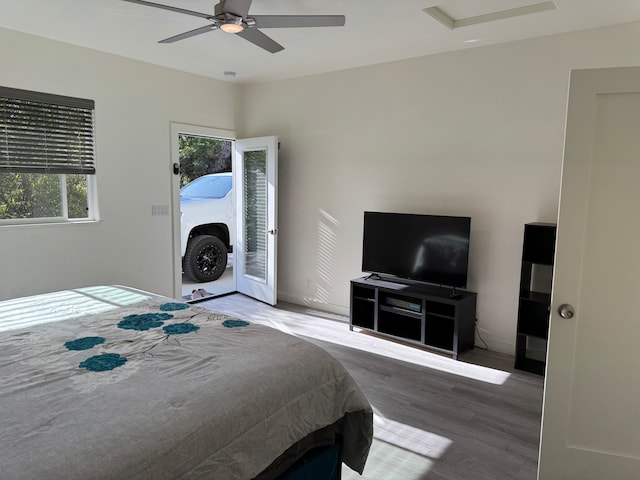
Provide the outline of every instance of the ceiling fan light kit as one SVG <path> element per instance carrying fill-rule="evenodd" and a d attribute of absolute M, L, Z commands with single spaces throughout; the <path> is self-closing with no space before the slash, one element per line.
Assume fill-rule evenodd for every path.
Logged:
<path fill-rule="evenodd" d="M 237 18 L 229 20 L 221 24 L 219 28 L 226 33 L 230 33 L 235 34 L 240 32 L 244 30 L 244 26 L 241 18 L 237 16 Z"/>
<path fill-rule="evenodd" d="M 223 32 L 236 34 L 240 37 L 271 53 L 275 53 L 285 48 L 259 30 L 265 28 L 327 27 L 332 26 L 344 26 L 346 18 L 342 15 L 261 15 L 249 17 L 248 12 L 253 0 L 221 0 L 214 6 L 214 15 L 156 3 L 145 0 L 123 0 L 128 2 L 184 14 L 199 17 L 211 22 L 211 24 L 162 40 L 158 43 L 171 43 L 214 30 L 222 30 Z"/>

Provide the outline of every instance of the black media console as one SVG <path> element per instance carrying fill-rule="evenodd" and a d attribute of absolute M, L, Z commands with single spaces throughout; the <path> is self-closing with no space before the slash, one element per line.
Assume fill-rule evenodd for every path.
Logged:
<path fill-rule="evenodd" d="M 448 288 L 416 283 L 405 283 L 365 277 L 351 281 L 350 314 L 350 330 L 355 327 L 369 330 L 390 336 L 451 355 L 455 359 L 465 350 L 473 348 L 475 336 L 476 292 L 456 290 L 456 295 L 452 296 L 452 289 Z"/>

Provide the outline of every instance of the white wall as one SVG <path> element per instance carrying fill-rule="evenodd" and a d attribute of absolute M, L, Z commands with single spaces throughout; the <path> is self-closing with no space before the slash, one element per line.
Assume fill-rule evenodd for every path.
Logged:
<path fill-rule="evenodd" d="M 239 102 L 240 88 L 230 84 L 167 69 L 0 28 L 0 85 L 44 92 L 94 99 L 96 104 L 96 137 L 98 193 L 101 221 L 93 224 L 10 227 L 0 227 L 0 299 L 93 284 L 123 284 L 171 296 L 174 292 L 174 271 L 171 217 L 151 217 L 151 205 L 172 205 L 170 164 L 170 121 L 196 124 L 231 130 L 236 130 L 236 106 Z"/>
<path fill-rule="evenodd" d="M 253 136 L 276 134 L 280 138 L 279 298 L 347 314 L 349 280 L 360 275 L 362 212 L 367 209 L 472 216 L 472 241 L 469 288 L 478 292 L 479 331 L 492 349 L 513 354 L 523 224 L 532 221 L 556 221 L 568 77 L 571 68 L 640 65 L 640 23 L 620 26 L 470 50 L 249 87 L 240 87 L 6 30 L 0 29 L 0 85 L 95 99 L 97 155 L 101 222 L 89 225 L 43 226 L 0 228 L 0 299 L 92 284 L 124 284 L 173 296 L 173 249 L 170 217 L 151 217 L 152 204 L 171 204 L 170 144 L 169 125 L 171 121 L 209 126 Z M 235 111 L 243 103 L 252 107 L 243 112 Z"/>
<path fill-rule="evenodd" d="M 244 101 L 251 106 L 242 125 L 245 136 L 276 134 L 281 142 L 279 185 L 279 298 L 346 314 L 349 303 L 349 280 L 361 274 L 362 217 L 364 209 L 472 216 L 469 289 L 478 291 L 478 326 L 483 338 L 493 350 L 514 353 L 523 223 L 535 221 L 556 222 L 569 73 L 572 68 L 640 65 L 640 23 L 614 27 L 498 45 L 315 76 L 246 87 Z"/>

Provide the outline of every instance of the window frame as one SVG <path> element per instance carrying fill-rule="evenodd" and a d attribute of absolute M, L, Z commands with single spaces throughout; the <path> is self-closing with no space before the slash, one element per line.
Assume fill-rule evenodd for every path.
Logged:
<path fill-rule="evenodd" d="M 96 181 L 95 126 L 95 102 L 91 100 L 0 86 L 0 174 L 11 173 L 56 175 L 58 179 L 62 215 L 58 216 L 10 218 L 0 219 L 0 225 L 20 225 L 38 223 L 74 223 L 93 222 L 98 220 Z M 67 183 L 67 174 L 85 175 L 87 190 L 86 196 L 87 216 L 79 218 L 69 218 Z"/>

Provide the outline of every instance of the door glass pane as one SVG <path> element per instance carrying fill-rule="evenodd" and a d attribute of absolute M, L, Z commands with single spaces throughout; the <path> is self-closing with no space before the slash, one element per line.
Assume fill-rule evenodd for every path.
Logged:
<path fill-rule="evenodd" d="M 244 197 L 243 201 L 244 209 L 244 260 L 244 274 L 266 282 L 267 278 L 267 176 L 266 168 L 267 150 L 256 150 L 244 152 Z"/>

